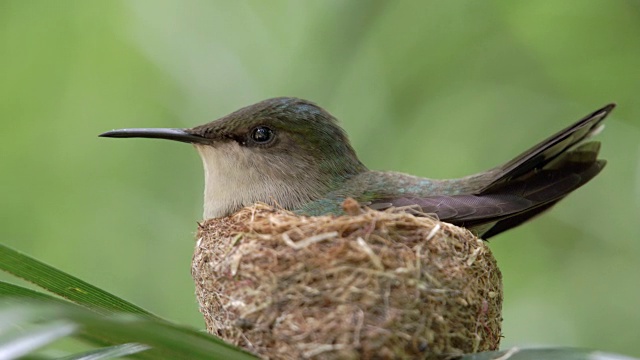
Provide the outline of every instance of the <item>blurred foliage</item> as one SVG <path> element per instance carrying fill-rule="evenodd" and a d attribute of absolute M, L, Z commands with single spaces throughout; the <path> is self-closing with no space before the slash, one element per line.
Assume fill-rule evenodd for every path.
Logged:
<path fill-rule="evenodd" d="M 0 194 L 0 240 L 172 320 L 202 328 L 189 271 L 196 222 L 201 218 L 202 171 L 198 157 L 188 145 L 158 141 L 98 139 L 97 134 L 116 127 L 187 127 L 210 121 L 240 107 L 274 96 L 288 95 L 311 99 L 340 118 L 362 160 L 373 169 L 391 169 L 431 177 L 457 177 L 495 166 L 611 100 L 619 105 L 599 138 L 609 164 L 600 176 L 537 221 L 497 237 L 491 245 L 502 269 L 505 289 L 503 346 L 554 345 L 586 347 L 640 356 L 640 289 L 636 283 L 640 268 L 640 103 L 635 99 L 640 91 L 640 2 L 630 0 L 505 2 L 501 1 L 281 1 L 30 1 L 0 1 L 0 116 L 4 131 L 0 132 L 0 164 L 2 171 Z"/>

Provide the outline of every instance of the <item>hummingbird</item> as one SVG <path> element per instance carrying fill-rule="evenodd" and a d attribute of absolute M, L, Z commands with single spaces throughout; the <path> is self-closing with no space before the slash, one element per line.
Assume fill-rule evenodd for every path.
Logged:
<path fill-rule="evenodd" d="M 485 240 L 522 223 L 549 209 L 566 196 L 592 179 L 604 168 L 606 161 L 598 158 L 600 142 L 586 140 L 602 130 L 602 122 L 616 105 L 609 104 L 546 139 L 504 164 L 480 173 L 460 178 L 443 180 L 424 178 L 402 173 L 370 170 L 360 161 L 336 118 L 315 103 L 298 98 L 280 97 L 265 100 L 243 108 L 214 121 L 191 128 L 140 128 L 112 130 L 98 136 L 102 137 L 123 138 L 154 138 L 178 141 L 194 145 L 200 155 L 204 169 L 204 219 L 226 217 L 246 206 L 261 202 L 287 209 L 303 215 L 345 214 L 341 204 L 348 198 L 354 199 L 361 205 L 378 211 L 398 206 L 417 214 L 432 214 L 442 221 L 466 228 Z"/>

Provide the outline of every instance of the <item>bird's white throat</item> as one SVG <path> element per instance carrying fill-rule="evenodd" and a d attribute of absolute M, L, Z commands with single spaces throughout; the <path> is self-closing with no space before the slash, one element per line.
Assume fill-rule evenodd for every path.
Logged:
<path fill-rule="evenodd" d="M 280 159 L 266 156 L 255 149 L 244 147 L 233 141 L 229 142 L 219 143 L 214 146 L 204 145 L 195 145 L 201 157 L 203 163 L 205 179 L 204 188 L 204 219 L 217 218 L 227 216 L 243 207 L 251 205 L 257 202 L 262 202 L 291 209 L 309 201 L 318 196 L 318 186 L 313 186 L 313 181 L 300 182 L 300 175 L 283 170 L 289 168 L 286 159 Z M 310 174 L 306 171 L 305 177 Z"/>

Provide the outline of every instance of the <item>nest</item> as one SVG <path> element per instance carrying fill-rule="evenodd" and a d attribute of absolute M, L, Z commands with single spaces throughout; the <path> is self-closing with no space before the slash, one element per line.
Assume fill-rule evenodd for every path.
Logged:
<path fill-rule="evenodd" d="M 434 359 L 453 357 L 461 354 L 497 349 L 500 341 L 502 292 L 501 274 L 489 249 L 467 230 L 426 217 L 419 217 L 397 210 L 383 212 L 350 208 L 351 215 L 307 217 L 259 204 L 225 218 L 209 220 L 200 225 L 192 268 L 198 300 L 209 332 L 267 359 L 421 358 Z"/>

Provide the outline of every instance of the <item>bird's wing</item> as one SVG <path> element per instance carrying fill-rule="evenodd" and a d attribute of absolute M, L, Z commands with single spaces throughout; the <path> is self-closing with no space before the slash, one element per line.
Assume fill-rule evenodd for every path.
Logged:
<path fill-rule="evenodd" d="M 596 159 L 599 145 L 595 142 L 590 142 L 566 153 L 552 166 L 546 169 L 532 171 L 527 175 L 502 184 L 495 192 L 489 193 L 450 195 L 443 194 L 419 197 L 392 197 L 373 199 L 367 206 L 380 210 L 391 207 L 412 207 L 416 212 L 436 215 L 440 220 L 470 229 L 486 239 L 521 223 L 549 208 L 568 194 L 587 182 L 600 172 L 605 165 L 606 161 Z"/>
<path fill-rule="evenodd" d="M 520 196 L 504 194 L 497 194 L 495 195 L 482 196 L 476 195 L 437 195 L 426 197 L 402 197 L 390 199 L 381 199 L 373 201 L 366 205 L 370 208 L 376 210 L 384 210 L 392 207 L 403 208 L 411 212 L 435 215 L 439 219 L 454 224 L 464 226 L 465 222 L 470 221 L 477 221 L 483 219 L 492 219 L 511 214 L 520 212 L 532 206 L 532 202 Z"/>

